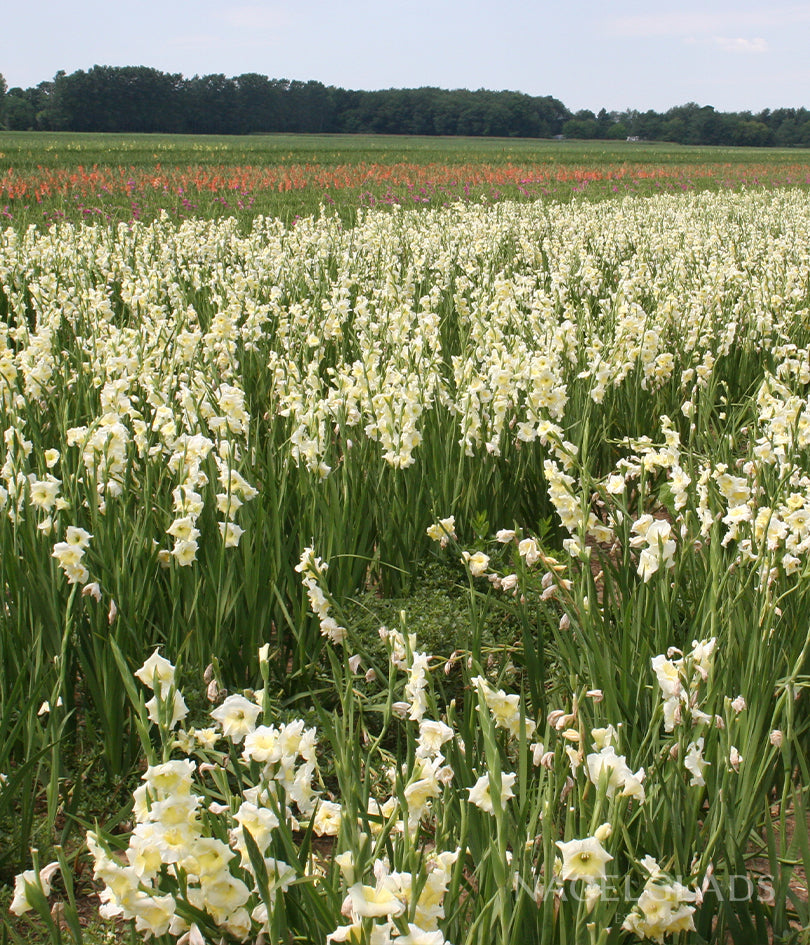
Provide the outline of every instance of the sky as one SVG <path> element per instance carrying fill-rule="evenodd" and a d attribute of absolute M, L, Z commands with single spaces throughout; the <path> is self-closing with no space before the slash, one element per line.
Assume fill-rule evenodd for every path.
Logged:
<path fill-rule="evenodd" d="M 142 65 L 187 76 L 221 73 L 230 76 L 253 72 L 275 78 L 312 80 L 349 89 L 415 88 L 419 87 L 508 89 L 560 99 L 569 109 L 662 111 L 692 101 L 724 111 L 810 106 L 810 2 L 689 0 L 676 3 L 629 0 L 403 0 L 131 0 L 30 0 L 5 8 L 0 39 L 0 68 L 9 88 L 35 86 L 62 69 L 69 73 L 97 65 Z"/>

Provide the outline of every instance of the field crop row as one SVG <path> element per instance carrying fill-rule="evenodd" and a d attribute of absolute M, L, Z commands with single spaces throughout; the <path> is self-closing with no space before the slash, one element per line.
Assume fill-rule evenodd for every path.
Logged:
<path fill-rule="evenodd" d="M 59 221 L 112 223 L 153 220 L 165 211 L 173 220 L 238 217 L 246 227 L 257 214 L 280 216 L 288 222 L 299 216 L 334 210 L 346 221 L 354 221 L 358 209 L 373 207 L 436 208 L 458 203 L 547 200 L 602 199 L 619 195 L 804 187 L 810 182 L 810 166 L 791 151 L 760 152 L 747 149 L 692 149 L 676 146 L 563 142 L 493 141 L 346 136 L 224 138 L 149 136 L 40 135 L 10 134 L 0 137 L 0 221 L 21 230 L 32 223 L 42 227 Z"/>

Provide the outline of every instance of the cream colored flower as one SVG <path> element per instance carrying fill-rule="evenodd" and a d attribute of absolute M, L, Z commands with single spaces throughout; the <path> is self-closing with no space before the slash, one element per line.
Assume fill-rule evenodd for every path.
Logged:
<path fill-rule="evenodd" d="M 703 775 L 704 770 L 710 763 L 703 758 L 704 738 L 700 737 L 696 742 L 691 742 L 688 747 L 686 755 L 684 759 L 684 766 L 691 775 L 690 786 L 705 786 L 705 781 Z"/>
<path fill-rule="evenodd" d="M 14 886 L 14 893 L 9 909 L 11 913 L 19 916 L 33 908 L 28 899 L 28 892 L 26 886 L 38 887 L 46 898 L 50 893 L 50 882 L 55 872 L 60 869 L 58 862 L 52 862 L 38 872 L 34 870 L 27 870 L 16 876 Z"/>
<path fill-rule="evenodd" d="M 490 562 L 489 556 L 480 551 L 476 552 L 471 555 L 465 551 L 462 558 L 463 562 L 466 563 L 472 576 L 481 576 L 485 574 Z"/>
<path fill-rule="evenodd" d="M 455 526 L 455 520 L 454 516 L 449 516 L 428 527 L 427 532 L 429 538 L 440 543 L 442 547 L 445 547 L 451 539 L 456 539 Z"/>
<path fill-rule="evenodd" d="M 170 687 L 174 683 L 175 673 L 175 667 L 166 659 L 160 655 L 159 649 L 155 649 L 152 654 L 134 674 L 144 685 L 151 689 L 155 689 L 155 683 L 158 682 L 161 693 L 165 695 Z"/>
<path fill-rule="evenodd" d="M 417 749 L 417 755 L 428 757 L 432 757 L 440 753 L 443 745 L 455 736 L 454 730 L 443 722 L 422 718 L 419 724 L 419 735 Z"/>
<path fill-rule="evenodd" d="M 387 885 L 379 883 L 374 887 L 357 883 L 349 889 L 347 898 L 353 914 L 357 917 L 370 918 L 377 918 L 401 915 L 405 910 L 405 903 L 398 898 Z"/>
<path fill-rule="evenodd" d="M 467 788 L 469 795 L 469 801 L 488 813 L 494 813 L 494 804 L 491 792 L 491 783 L 489 773 L 481 776 L 473 787 Z M 501 789 L 499 803 L 502 810 L 507 800 L 515 796 L 512 788 L 517 777 L 516 773 L 508 773 L 502 772 L 500 777 L 501 783 Z"/>
<path fill-rule="evenodd" d="M 606 879 L 606 865 L 613 858 L 594 836 L 582 839 L 576 839 L 566 842 L 557 841 L 556 844 L 562 853 L 563 859 L 560 876 L 563 881 L 576 880 L 582 879 L 590 883 Z"/>
<path fill-rule="evenodd" d="M 188 713 L 188 709 L 182 695 L 179 691 L 174 691 L 172 701 L 172 707 L 171 716 L 168 720 L 169 728 L 173 728 L 186 717 Z M 158 724 L 161 720 L 161 704 L 165 698 L 162 693 L 159 695 L 155 695 L 152 699 L 145 703 L 149 718 L 153 723 Z"/>
<path fill-rule="evenodd" d="M 318 805 L 315 816 L 313 819 L 313 830 L 316 835 L 321 836 L 337 836 L 340 830 L 342 811 L 340 804 L 324 800 L 321 800 Z"/>
<path fill-rule="evenodd" d="M 224 735 L 236 743 L 240 743 L 246 735 L 254 730 L 256 720 L 261 711 L 257 705 L 239 694 L 228 697 L 221 706 L 211 712 L 211 717 L 221 725 Z"/>
<path fill-rule="evenodd" d="M 225 547 L 237 547 L 239 543 L 244 530 L 234 522 L 228 521 L 219 523 L 219 529 L 225 545 Z"/>

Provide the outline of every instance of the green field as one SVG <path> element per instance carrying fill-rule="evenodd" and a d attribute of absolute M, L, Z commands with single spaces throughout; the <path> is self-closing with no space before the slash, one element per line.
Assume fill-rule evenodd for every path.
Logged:
<path fill-rule="evenodd" d="M 416 163 L 490 163 L 617 164 L 643 162 L 671 165 L 712 164 L 748 164 L 781 165 L 809 163 L 804 150 L 684 146 L 664 143 L 591 141 L 553 141 L 538 139 L 452 138 L 374 135 L 311 135 L 199 136 L 146 134 L 136 135 L 0 131 L 0 170 L 103 164 L 124 164 L 139 168 L 151 167 L 157 161 L 173 164 L 275 164 L 316 163 L 321 165 L 412 161 Z"/>

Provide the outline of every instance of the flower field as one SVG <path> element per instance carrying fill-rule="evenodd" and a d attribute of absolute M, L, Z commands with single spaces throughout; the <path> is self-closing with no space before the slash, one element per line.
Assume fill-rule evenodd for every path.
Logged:
<path fill-rule="evenodd" d="M 682 192 L 715 188 L 744 189 L 810 183 L 809 169 L 797 164 L 779 168 L 777 174 L 768 166 L 727 165 L 719 169 L 699 163 L 671 168 L 641 164 L 618 167 L 454 164 L 342 164 L 330 167 L 310 163 L 272 166 L 193 166 L 135 170 L 129 167 L 38 168 L 36 172 L 16 173 L 11 169 L 0 178 L 0 214 L 9 222 L 38 219 L 38 209 L 47 223 L 67 219 L 112 221 L 151 218 L 162 210 L 178 220 L 201 216 L 220 217 L 252 210 L 256 201 L 273 203 L 293 192 L 303 201 L 319 201 L 327 205 L 353 202 L 359 206 L 446 206 L 450 203 L 567 197 L 586 192 L 597 198 L 617 193 Z"/>
<path fill-rule="evenodd" d="M 732 187 L 595 201 L 449 200 L 417 210 L 407 200 L 356 207 L 352 226 L 338 215 L 177 220 L 166 208 L 114 225 L 63 222 L 0 232 L 0 574 L 0 880 L 9 881 L 7 941 L 25 941 L 27 915 L 43 941 L 84 940 L 88 891 L 117 940 L 176 942 L 354 942 L 372 945 L 808 941 L 810 620 L 810 201 L 802 187 Z M 516 187 L 524 170 L 489 170 L 351 166 L 381 189 L 470 180 Z M 427 562 L 452 578 L 452 629 L 438 635 L 411 602 Z M 74 172 L 74 187 L 187 190 L 180 171 L 152 177 Z M 246 194 L 279 185 L 272 173 L 209 168 L 193 187 Z M 341 171 L 298 167 L 284 177 L 338 189 Z M 67 186 L 68 172 L 43 170 L 37 187 Z M 394 622 L 374 619 L 389 599 L 402 602 Z M 631 172 L 591 178 L 612 189 Z"/>
<path fill-rule="evenodd" d="M 364 135 L 285 135 L 229 136 L 46 134 L 38 132 L 0 134 L 0 223 L 22 229 L 62 222 L 150 222 L 164 212 L 173 220 L 238 218 L 245 227 L 258 215 L 278 216 L 290 223 L 298 217 L 336 211 L 345 222 L 354 222 L 358 208 L 442 208 L 458 203 L 579 199 L 582 195 L 595 200 L 641 194 L 762 190 L 788 186 L 805 189 L 810 183 L 810 164 L 797 158 L 796 149 L 698 148 L 652 143 L 547 141 L 532 139 L 467 139 Z"/>

